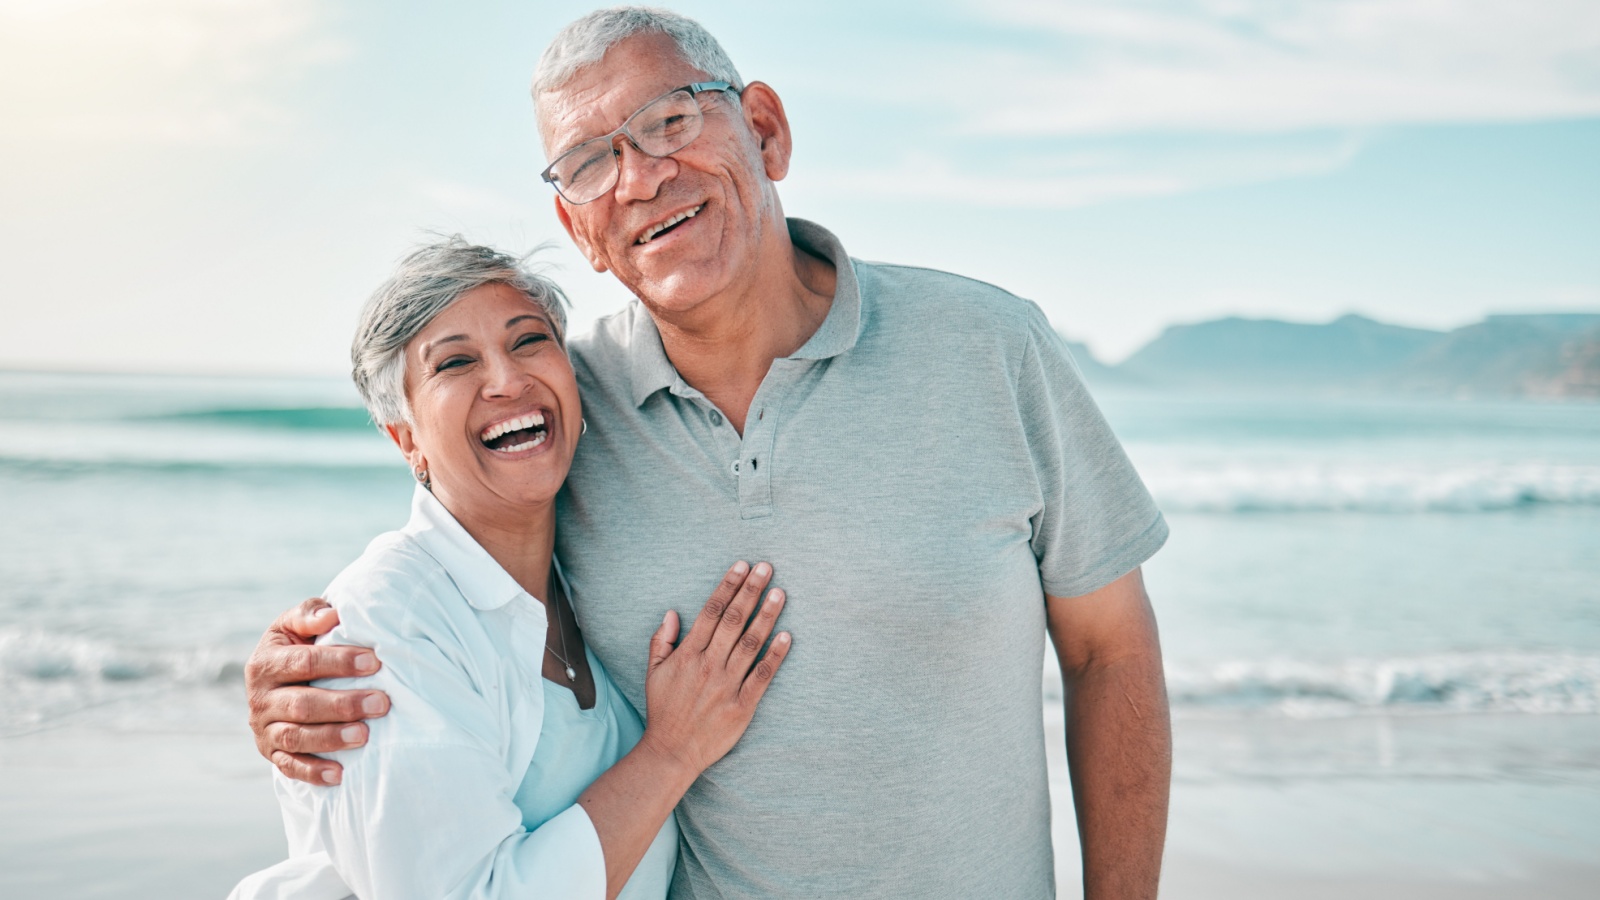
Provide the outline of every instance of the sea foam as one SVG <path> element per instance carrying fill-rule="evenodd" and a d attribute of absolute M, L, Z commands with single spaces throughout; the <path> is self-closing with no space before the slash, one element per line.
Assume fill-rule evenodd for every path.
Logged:
<path fill-rule="evenodd" d="M 1421 462 L 1386 463 L 1340 460 L 1319 462 L 1153 463 L 1140 468 L 1147 485 L 1165 511 L 1213 513 L 1328 511 L 1382 513 L 1445 512 L 1488 512 L 1540 505 L 1600 506 L 1600 466 L 1573 463 Z"/>
<path fill-rule="evenodd" d="M 1168 668 L 1169 693 L 1175 709 L 1193 712 L 1244 712 L 1295 717 L 1320 717 L 1380 713 L 1467 713 L 1600 714 L 1600 655 L 1483 652 L 1386 659 L 1353 659 L 1323 664 L 1289 659 L 1238 660 L 1202 665 L 1173 665 Z"/>

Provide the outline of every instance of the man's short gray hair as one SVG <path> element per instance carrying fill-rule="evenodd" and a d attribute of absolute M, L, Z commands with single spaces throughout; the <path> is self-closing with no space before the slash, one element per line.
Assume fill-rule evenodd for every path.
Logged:
<path fill-rule="evenodd" d="M 534 75 L 532 90 L 537 109 L 540 95 L 559 89 L 581 69 L 599 61 L 611 47 L 628 38 L 640 34 L 664 34 L 672 40 L 682 59 L 711 78 L 732 84 L 736 90 L 744 87 L 735 67 L 716 39 L 696 21 L 673 11 L 654 7 L 619 6 L 594 11 L 568 25 L 557 34 L 541 56 Z"/>
<path fill-rule="evenodd" d="M 458 235 L 417 248 L 402 259 L 396 272 L 376 290 L 364 306 L 351 350 L 353 380 L 376 425 L 413 422 L 405 390 L 405 347 L 411 340 L 466 293 L 485 284 L 503 283 L 521 292 L 549 318 L 564 348 L 566 296 L 553 281 L 525 267 L 526 257 L 516 258 L 485 246 L 472 245 Z"/>

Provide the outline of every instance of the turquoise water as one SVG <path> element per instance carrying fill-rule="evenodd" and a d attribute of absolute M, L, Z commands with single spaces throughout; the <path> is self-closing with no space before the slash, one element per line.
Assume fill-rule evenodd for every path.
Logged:
<path fill-rule="evenodd" d="M 1295 720 L 1432 715 L 1600 716 L 1600 406 L 1190 396 L 1107 392 L 1102 404 L 1169 517 L 1174 537 L 1146 571 L 1162 626 L 1175 712 L 1180 719 Z M 69 722 L 240 718 L 240 666 L 266 623 L 283 608 L 318 591 L 373 535 L 405 519 L 411 483 L 397 453 L 365 421 L 351 389 L 340 380 L 258 380 L 42 375 L 0 373 L 0 735 L 25 733 Z"/>

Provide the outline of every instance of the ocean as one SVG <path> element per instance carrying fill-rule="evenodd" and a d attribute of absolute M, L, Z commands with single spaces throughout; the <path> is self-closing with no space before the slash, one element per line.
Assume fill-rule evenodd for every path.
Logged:
<path fill-rule="evenodd" d="M 1145 570 L 1161 628 L 1177 731 L 1173 850 L 1225 862 L 1239 855 L 1228 834 L 1259 841 L 1253 851 L 1287 859 L 1279 813 L 1332 809 L 1354 797 L 1375 798 L 1346 810 L 1354 855 L 1317 851 L 1333 875 L 1393 855 L 1492 878 L 1513 877 L 1533 859 L 1566 866 L 1600 866 L 1600 663 L 1600 405 L 1452 400 L 1213 395 L 1101 390 L 1101 405 L 1169 519 L 1173 538 Z M 267 622 L 289 605 L 315 593 L 376 534 L 404 523 L 412 484 L 399 454 L 369 425 L 350 385 L 341 379 L 261 379 L 0 373 L 0 766 L 32 736 L 238 732 L 243 717 L 242 664 Z M 1448 821 L 1490 810 L 1499 824 L 1443 844 L 1404 823 Z M 1322 807 L 1292 804 L 1295 790 L 1316 792 Z M 1046 671 L 1047 695 L 1059 698 L 1059 683 Z M 242 741 L 239 766 L 256 766 Z"/>

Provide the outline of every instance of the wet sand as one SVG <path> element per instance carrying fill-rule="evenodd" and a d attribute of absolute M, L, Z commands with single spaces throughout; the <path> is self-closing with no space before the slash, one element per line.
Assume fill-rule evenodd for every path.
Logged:
<path fill-rule="evenodd" d="M 1595 897 L 1600 885 L 1600 783 L 1585 748 L 1600 746 L 1600 717 L 1484 717 L 1466 720 L 1302 722 L 1179 722 L 1179 760 L 1162 897 L 1180 900 L 1219 898 L 1562 898 Z M 221 898 L 241 875 L 280 858 L 285 848 L 265 763 L 256 756 L 246 730 L 142 731 L 78 725 L 0 740 L 0 895 L 11 900 L 93 898 Z M 1479 771 L 1428 756 L 1428 746 L 1458 746 L 1463 730 L 1500 734 L 1509 746 L 1544 740 L 1539 731 L 1558 732 L 1575 754 L 1570 764 L 1522 773 Z M 1078 861 L 1062 752 L 1052 737 L 1052 785 L 1060 811 L 1055 825 L 1062 897 L 1078 896 Z M 1370 753 L 1376 772 L 1342 776 L 1292 771 L 1300 741 Z M 1058 737 L 1059 713 L 1046 722 Z M 1274 775 L 1272 752 L 1285 759 Z"/>

